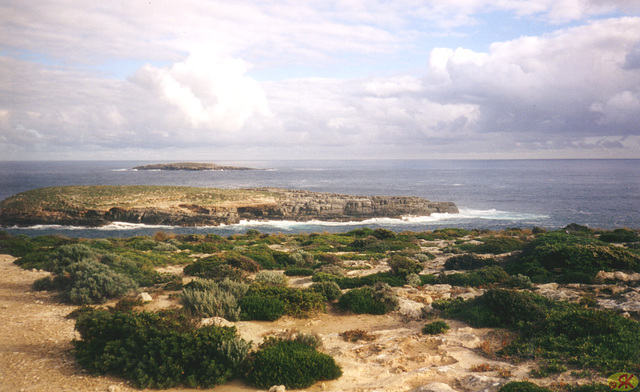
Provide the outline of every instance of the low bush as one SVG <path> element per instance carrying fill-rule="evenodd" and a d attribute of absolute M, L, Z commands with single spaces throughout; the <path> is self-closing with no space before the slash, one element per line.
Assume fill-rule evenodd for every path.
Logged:
<path fill-rule="evenodd" d="M 500 355 L 515 357 L 553 359 L 561 366 L 565 363 L 612 372 L 621 369 L 632 371 L 640 371 L 640 352 L 636 349 L 640 344 L 640 323 L 611 312 L 584 308 L 578 304 L 553 301 L 532 293 L 493 289 L 472 300 L 434 301 L 432 306 L 442 312 L 443 316 L 461 319 L 476 327 L 498 327 L 511 329 L 519 333 L 518 338 L 499 351 Z"/>
<path fill-rule="evenodd" d="M 311 285 L 311 289 L 323 295 L 326 300 L 331 302 L 337 300 L 342 294 L 341 290 L 337 283 L 328 281 L 324 282 L 316 282 Z"/>
<path fill-rule="evenodd" d="M 47 277 L 35 281 L 33 286 L 34 290 L 58 290 L 62 301 L 78 305 L 91 304 L 101 304 L 112 298 L 119 298 L 136 289 L 138 285 L 129 277 L 113 271 L 105 265 L 93 260 L 87 260 L 56 268 L 58 271 L 53 278 Z"/>
<path fill-rule="evenodd" d="M 390 287 L 382 283 L 377 283 L 376 288 L 366 287 L 351 290 L 341 296 L 338 302 L 339 307 L 345 310 L 349 310 L 357 314 L 384 314 L 397 309 L 399 299 L 391 291 Z"/>
<path fill-rule="evenodd" d="M 526 243 L 517 237 L 511 237 L 501 236 L 499 237 L 490 237 L 482 240 L 482 244 L 474 246 L 470 251 L 474 253 L 491 254 L 501 254 L 521 250 Z"/>
<path fill-rule="evenodd" d="M 282 286 L 259 284 L 252 284 L 246 296 L 255 295 L 265 298 L 276 298 L 284 303 L 285 307 L 285 314 L 295 317 L 304 318 L 310 317 L 315 314 L 325 310 L 325 303 L 323 295 L 310 289 L 304 289 Z"/>
<path fill-rule="evenodd" d="M 557 231 L 540 235 L 529 243 L 524 249 L 521 256 L 507 264 L 507 271 L 512 275 L 519 273 L 529 276 L 535 282 L 542 282 L 556 280 L 564 282 L 581 283 L 594 277 L 601 270 L 610 271 L 614 270 L 635 271 L 640 271 L 640 255 L 627 249 L 611 245 L 593 238 Z"/>
<path fill-rule="evenodd" d="M 437 278 L 437 282 L 443 284 L 448 284 L 456 286 L 467 286 L 471 287 L 486 286 L 505 283 L 509 281 L 510 277 L 506 271 L 502 268 L 497 266 L 485 267 L 481 269 L 466 273 L 457 273 L 446 275 L 441 275 Z"/>
<path fill-rule="evenodd" d="M 463 254 L 459 255 L 453 256 L 446 260 L 444 266 L 445 270 L 473 270 L 483 268 L 489 266 L 494 266 L 498 263 L 492 258 L 485 258 L 472 254 Z"/>
<path fill-rule="evenodd" d="M 415 287 L 422 285 L 422 281 L 419 275 L 415 273 L 411 273 L 406 276 L 406 281 L 408 285 Z"/>
<path fill-rule="evenodd" d="M 435 335 L 443 333 L 444 333 L 451 328 L 450 327 L 446 322 L 441 320 L 437 320 L 426 324 L 423 326 L 422 331 L 423 334 Z"/>
<path fill-rule="evenodd" d="M 512 381 L 502 386 L 497 392 L 551 392 L 551 390 L 537 385 L 533 383 L 526 381 Z"/>
<path fill-rule="evenodd" d="M 287 285 L 287 277 L 281 273 L 273 271 L 261 271 L 256 274 L 255 279 L 256 283 L 271 285 Z"/>
<path fill-rule="evenodd" d="M 293 267 L 295 268 L 289 268 L 285 270 L 284 274 L 287 276 L 311 276 L 314 274 L 314 270 L 309 268 L 297 268 Z"/>
<path fill-rule="evenodd" d="M 244 320 L 274 321 L 278 319 L 286 313 L 285 303 L 276 297 L 270 296 L 266 297 L 256 294 L 245 296 L 241 301 L 240 306 L 242 313 L 241 318 Z"/>
<path fill-rule="evenodd" d="M 225 259 L 228 264 L 239 269 L 249 272 L 258 272 L 261 268 L 260 264 L 256 261 L 246 256 L 239 254 L 233 253 L 225 255 Z"/>
<path fill-rule="evenodd" d="M 180 300 L 186 311 L 195 316 L 202 317 L 221 317 L 231 321 L 237 321 L 241 318 L 240 302 L 249 288 L 249 284 L 233 281 L 228 278 L 218 282 L 210 280 L 195 280 L 185 287 L 180 297 Z"/>
<path fill-rule="evenodd" d="M 74 341 L 76 359 L 80 365 L 93 374 L 113 374 L 132 381 L 137 388 L 168 388 L 183 385 L 194 388 L 210 388 L 224 383 L 236 375 L 249 352 L 250 344 L 236 337 L 235 328 L 210 326 L 198 328 L 185 317 L 171 312 L 153 313 L 108 312 L 101 310 L 93 310 L 80 315 L 76 323 L 76 330 L 80 333 L 81 339 Z"/>
<path fill-rule="evenodd" d="M 283 385 L 288 389 L 296 389 L 307 388 L 319 381 L 338 379 L 342 374 L 342 370 L 329 355 L 321 353 L 306 344 L 296 341 L 289 341 L 285 340 L 263 347 L 254 354 L 250 361 L 250 369 L 247 375 L 247 380 L 253 385 L 267 389 L 275 385 Z"/>
<path fill-rule="evenodd" d="M 226 264 L 226 262 L 218 257 L 215 256 L 197 260 L 191 264 L 185 266 L 183 270 L 185 274 L 199 277 L 207 279 L 220 280 L 227 278 L 238 281 L 241 281 L 245 279 L 245 273 L 239 269 Z"/>
<path fill-rule="evenodd" d="M 599 239 L 606 242 L 613 243 L 629 243 L 636 242 L 640 241 L 640 238 L 637 233 L 631 230 L 622 228 L 623 229 L 616 229 L 612 231 L 603 233 L 600 235 Z"/>
<path fill-rule="evenodd" d="M 421 263 L 404 256 L 398 255 L 392 255 L 387 262 L 391 269 L 394 275 L 405 277 L 409 274 L 413 273 L 417 274 L 422 271 L 423 267 Z"/>

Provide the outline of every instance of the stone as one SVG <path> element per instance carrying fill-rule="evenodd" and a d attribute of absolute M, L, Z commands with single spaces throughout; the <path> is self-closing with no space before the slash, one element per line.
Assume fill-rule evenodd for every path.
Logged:
<path fill-rule="evenodd" d="M 147 292 L 143 292 L 139 294 L 138 298 L 143 302 L 152 302 L 153 300 L 153 299 L 150 294 L 147 293 Z"/>
<path fill-rule="evenodd" d="M 420 303 L 403 298 L 400 298 L 400 302 L 398 312 L 403 316 L 414 319 L 418 319 L 422 318 L 424 305 Z"/>
<path fill-rule="evenodd" d="M 108 388 L 108 392 L 121 392 L 121 388 L 119 386 L 115 385 L 110 385 Z"/>
<path fill-rule="evenodd" d="M 493 392 L 497 391 L 499 387 L 507 381 L 500 378 L 491 377 L 482 375 L 473 374 L 468 376 L 461 379 L 460 384 L 462 388 L 468 391 L 472 391 Z"/>
<path fill-rule="evenodd" d="M 455 390 L 450 386 L 444 383 L 439 382 L 435 382 L 433 383 L 427 384 L 414 389 L 409 392 L 455 392 Z"/>
<path fill-rule="evenodd" d="M 231 327 L 235 325 L 235 324 L 221 317 L 212 317 L 208 318 L 205 318 L 201 320 L 201 325 L 204 326 L 208 326 L 212 325 L 220 327 Z"/>
<path fill-rule="evenodd" d="M 286 392 L 286 387 L 284 385 L 280 385 L 278 386 L 272 386 L 269 390 L 269 392 Z"/>

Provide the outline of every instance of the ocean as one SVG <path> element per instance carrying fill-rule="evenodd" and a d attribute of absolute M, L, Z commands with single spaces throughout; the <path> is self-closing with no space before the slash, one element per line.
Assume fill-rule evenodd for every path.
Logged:
<path fill-rule="evenodd" d="M 345 232 L 360 227 L 384 228 L 396 231 L 423 231 L 449 227 L 497 230 L 516 227 L 523 228 L 541 227 L 549 230 L 561 228 L 572 223 L 603 229 L 640 228 L 640 160 L 347 160 L 305 161 L 272 160 L 268 161 L 216 161 L 210 163 L 263 169 L 248 171 L 133 171 L 134 166 L 160 162 L 156 161 L 28 161 L 0 162 L 0 201 L 19 192 L 41 187 L 71 185 L 167 185 L 226 188 L 274 187 L 356 195 L 384 195 L 417 196 L 436 201 L 454 201 L 460 209 L 460 214 L 434 214 L 428 217 L 407 217 L 403 219 L 373 219 L 363 222 L 332 223 L 324 222 L 243 222 L 237 225 L 189 228 L 116 223 L 102 228 L 92 228 L 61 226 L 3 227 L 0 231 L 31 236 L 55 234 L 71 237 L 103 238 L 148 235 L 161 231 L 179 234 L 192 233 L 213 233 L 225 236 L 256 229 L 263 233 L 280 233 Z"/>

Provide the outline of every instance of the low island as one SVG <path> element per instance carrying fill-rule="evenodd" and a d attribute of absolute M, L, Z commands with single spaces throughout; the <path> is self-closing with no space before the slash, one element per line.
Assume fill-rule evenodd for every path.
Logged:
<path fill-rule="evenodd" d="M 226 166 L 208 163 L 181 162 L 179 163 L 166 163 L 137 166 L 133 168 L 134 170 L 151 171 L 217 171 L 240 170 L 258 170 L 246 167 Z"/>
<path fill-rule="evenodd" d="M 34 189 L 14 195 L 0 202 L 0 226 L 25 226 L 41 224 L 75 225 L 96 227 L 118 222 L 181 226 L 213 226 L 238 223 L 242 220 L 343 221 L 359 221 L 379 217 L 398 218 L 409 216 L 428 216 L 434 213 L 459 213 L 458 209 L 453 202 L 433 202 L 419 197 L 405 196 L 358 196 L 272 188 L 227 189 L 167 186 L 67 186 Z"/>

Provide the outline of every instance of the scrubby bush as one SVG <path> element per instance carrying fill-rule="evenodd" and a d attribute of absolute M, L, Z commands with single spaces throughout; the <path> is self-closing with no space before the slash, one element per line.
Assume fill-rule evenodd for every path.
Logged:
<path fill-rule="evenodd" d="M 276 298 L 283 302 L 285 306 L 285 314 L 295 317 L 306 318 L 325 310 L 325 305 L 324 298 L 321 294 L 310 289 L 302 289 L 276 285 L 252 284 L 246 296 L 254 295 L 266 298 Z"/>
<path fill-rule="evenodd" d="M 76 330 L 80 333 L 81 339 L 74 342 L 76 358 L 79 364 L 93 374 L 113 374 L 132 381 L 138 388 L 166 388 L 184 385 L 191 387 L 212 388 L 234 377 L 247 356 L 251 345 L 235 336 L 235 328 L 210 326 L 197 328 L 184 317 L 171 312 L 155 313 L 144 312 L 140 313 L 110 312 L 99 310 L 83 313 L 76 322 Z"/>
<path fill-rule="evenodd" d="M 298 267 L 308 267 L 314 265 L 314 258 L 312 254 L 304 251 L 297 251 L 289 255 L 291 261 L 291 265 Z"/>
<path fill-rule="evenodd" d="M 120 298 L 138 287 L 136 283 L 130 278 L 124 275 L 114 272 L 105 265 L 98 262 L 89 260 L 89 261 L 76 262 L 66 266 L 55 275 L 48 289 L 54 289 L 60 291 L 60 295 L 63 301 L 79 305 L 88 304 L 101 304 L 112 298 Z"/>
<path fill-rule="evenodd" d="M 482 253 L 499 254 L 511 252 L 522 249 L 526 243 L 519 238 L 513 237 L 499 236 L 501 237 L 490 237 L 482 240 L 482 244 L 477 245 L 473 247 L 470 251 L 474 253 Z"/>
<path fill-rule="evenodd" d="M 390 239 L 396 238 L 396 233 L 390 230 L 381 228 L 378 228 L 373 231 L 372 235 L 377 238 L 381 240 Z"/>
<path fill-rule="evenodd" d="M 423 267 L 421 263 L 404 256 L 398 255 L 392 255 L 387 262 L 391 269 L 394 274 L 400 276 L 405 277 L 409 274 L 414 273 L 416 274 L 422 271 Z"/>
<path fill-rule="evenodd" d="M 466 273 L 457 273 L 446 275 L 440 275 L 437 280 L 440 284 L 448 284 L 456 286 L 468 286 L 472 287 L 485 286 L 505 283 L 511 278 L 504 269 L 500 267 L 494 266 L 492 267 L 484 267 L 484 268 Z"/>
<path fill-rule="evenodd" d="M 622 228 L 620 229 L 616 229 L 612 231 L 603 233 L 600 235 L 599 239 L 606 242 L 613 243 L 627 243 L 636 242 L 640 241 L 640 238 L 637 233 L 631 230 Z"/>
<path fill-rule="evenodd" d="M 481 296 L 471 300 L 434 301 L 433 307 L 440 310 L 444 316 L 461 319 L 477 327 L 498 327 L 507 328 L 518 332 L 518 338 L 500 350 L 497 354 L 514 357 L 554 359 L 561 365 L 566 362 L 581 367 L 594 368 L 611 372 L 621 369 L 632 371 L 640 371 L 640 352 L 636 349 L 640 344 L 640 323 L 610 312 L 584 308 L 577 304 L 553 301 L 532 293 L 507 290 L 490 290 Z"/>
<path fill-rule="evenodd" d="M 256 274 L 255 279 L 256 283 L 271 285 L 287 285 L 287 277 L 281 273 L 273 271 L 261 271 Z"/>
<path fill-rule="evenodd" d="M 446 322 L 441 320 L 437 320 L 426 324 L 423 326 L 422 331 L 423 334 L 435 335 L 443 333 L 450 329 L 450 327 Z"/>
<path fill-rule="evenodd" d="M 191 264 L 185 266 L 183 270 L 185 274 L 199 277 L 207 279 L 219 280 L 223 280 L 226 278 L 239 281 L 244 280 L 246 274 L 241 270 L 229 265 L 223 260 L 215 256 L 197 260 Z"/>
<path fill-rule="evenodd" d="M 551 390 L 537 385 L 527 381 L 512 381 L 502 386 L 497 392 L 551 392 Z"/>
<path fill-rule="evenodd" d="M 292 267 L 294 268 L 289 268 L 284 271 L 285 276 L 311 276 L 314 274 L 314 270 L 309 268 L 300 268 Z"/>
<path fill-rule="evenodd" d="M 541 282 L 560 279 L 564 282 L 583 282 L 587 278 L 592 278 L 601 270 L 610 271 L 615 270 L 640 271 L 640 255 L 623 248 L 613 246 L 592 238 L 558 231 L 541 235 L 534 239 L 525 247 L 521 256 L 508 264 L 507 269 L 512 274 L 520 273 L 531 277 L 533 282 Z"/>
<path fill-rule="evenodd" d="M 306 344 L 296 341 L 281 341 L 277 343 L 269 345 L 257 351 L 250 361 L 250 369 L 247 375 L 247 379 L 251 384 L 267 389 L 274 385 L 283 385 L 288 389 L 296 389 L 307 388 L 319 381 L 338 379 L 342 374 L 342 370 L 329 355 L 321 353 Z"/>
<path fill-rule="evenodd" d="M 337 265 L 324 265 L 317 269 L 316 268 L 316 273 L 325 273 L 333 276 L 340 277 L 345 277 L 346 275 L 345 270 L 341 267 Z"/>
<path fill-rule="evenodd" d="M 258 272 L 261 268 L 259 263 L 251 258 L 240 254 L 231 253 L 226 255 L 225 259 L 228 264 L 239 269 L 249 272 Z"/>
<path fill-rule="evenodd" d="M 276 297 L 268 296 L 266 297 L 254 294 L 255 295 L 248 295 L 241 300 L 240 305 L 242 312 L 241 318 L 244 320 L 251 320 L 274 321 L 278 319 L 286 313 L 285 303 Z"/>
<path fill-rule="evenodd" d="M 422 285 L 422 283 L 421 279 L 419 275 L 415 273 L 411 273 L 406 276 L 406 281 L 408 285 L 415 287 Z"/>
<path fill-rule="evenodd" d="M 516 275 L 510 277 L 508 284 L 513 287 L 524 289 L 528 289 L 532 287 L 533 285 L 531 280 L 528 276 L 520 274 L 516 274 Z"/>
<path fill-rule="evenodd" d="M 323 282 L 316 282 L 311 285 L 311 289 L 323 295 L 327 301 L 334 301 L 338 299 L 342 294 L 341 290 L 337 283 L 328 281 Z"/>
<path fill-rule="evenodd" d="M 490 258 L 485 258 L 472 254 L 464 254 L 453 256 L 446 260 L 444 266 L 445 270 L 473 270 L 482 268 L 488 266 L 492 266 L 497 265 L 496 259 Z"/>
<path fill-rule="evenodd" d="M 227 279 L 218 282 L 210 280 L 196 280 L 188 284 L 184 289 L 181 295 L 180 300 L 185 309 L 192 315 L 200 317 L 222 317 L 231 321 L 236 321 L 240 319 L 241 315 L 240 307 L 239 303 L 249 289 L 249 285 L 244 283 L 234 281 L 227 278 Z"/>
<path fill-rule="evenodd" d="M 357 289 L 352 289 L 340 297 L 338 304 L 343 310 L 350 310 L 357 314 L 384 314 L 390 311 L 397 309 L 398 305 L 398 298 L 391 291 L 389 286 L 382 284 L 375 289 L 370 287 L 365 287 Z"/>

